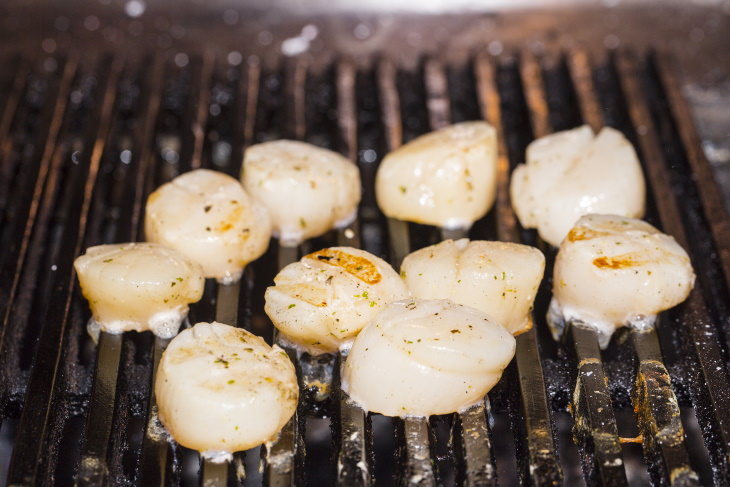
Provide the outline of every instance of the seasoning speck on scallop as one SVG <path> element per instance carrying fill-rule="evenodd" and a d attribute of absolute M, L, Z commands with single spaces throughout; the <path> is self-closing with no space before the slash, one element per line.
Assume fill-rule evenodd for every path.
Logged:
<path fill-rule="evenodd" d="M 183 174 L 163 185 L 150 195 L 147 201 L 145 217 L 145 233 L 146 239 L 175 249 L 202 265 L 206 277 L 215 278 L 224 284 L 239 280 L 245 266 L 262 255 L 267 249 L 271 233 L 270 221 L 265 209 L 248 196 L 239 182 L 234 178 L 219 172 L 204 169 L 200 169 Z"/>
<path fill-rule="evenodd" d="M 183 331 L 173 339 L 161 358 L 155 385 L 160 421 L 180 445 L 199 451 L 208 459 L 219 461 L 230 459 L 233 452 L 249 449 L 275 439 L 281 429 L 294 414 L 298 399 L 298 388 L 294 366 L 285 352 L 275 345 L 271 347 L 259 337 L 241 329 L 215 322 L 201 323 Z"/>
<path fill-rule="evenodd" d="M 246 191 L 266 207 L 271 217 L 274 234 L 284 246 L 295 246 L 307 239 L 319 236 L 334 228 L 344 228 L 355 219 L 361 193 L 361 185 L 359 171 L 356 165 L 338 153 L 303 142 L 288 140 L 278 140 L 254 145 L 245 150 L 241 179 Z"/>
<path fill-rule="evenodd" d="M 456 241 L 450 240 L 412 252 L 404 260 L 401 267 L 401 273 L 414 297 L 422 299 L 433 299 L 448 298 L 457 303 L 480 309 L 513 334 L 518 334 L 528 330 L 532 324 L 529 316 L 545 267 L 545 258 L 538 249 L 525 245 L 495 241 L 472 241 L 461 239 Z"/>
<path fill-rule="evenodd" d="M 510 191 L 513 208 L 524 228 L 536 228 L 543 240 L 557 247 L 580 217 L 587 214 L 596 213 L 615 214 L 633 218 L 640 218 L 644 215 L 645 197 L 645 182 L 638 158 L 632 144 L 618 131 L 609 127 L 603 128 L 596 136 L 588 125 L 549 135 L 533 141 L 528 147 L 526 156 L 527 162 L 516 167 L 512 175 Z"/>
<path fill-rule="evenodd" d="M 390 304 L 363 329 L 354 341 L 344 367 L 343 388 L 352 400 L 368 411 L 399 417 L 414 416 L 420 417 L 462 411 L 482 400 L 487 392 L 498 382 L 504 369 L 512 359 L 515 349 L 515 339 L 505 328 L 491 321 L 487 315 L 476 309 L 456 304 L 449 300 L 402 300 Z"/>
<path fill-rule="evenodd" d="M 265 295 L 265 311 L 279 331 L 289 340 L 311 353 L 335 352 L 344 343 L 349 341 L 386 305 L 392 301 L 408 297 L 409 293 L 404 282 L 388 263 L 365 251 L 348 247 L 334 247 L 324 249 L 305 256 L 300 261 L 287 265 L 274 279 L 275 285 L 267 289 Z"/>
<path fill-rule="evenodd" d="M 187 316 L 189 303 L 197 302 L 202 297 L 204 286 L 204 277 L 200 266 L 176 251 L 153 243 L 123 243 L 91 247 L 74 261 L 74 265 L 84 297 L 88 300 L 92 313 L 92 318 L 89 323 L 89 332 L 95 339 L 101 331 L 116 334 L 128 331 L 150 331 L 163 338 L 170 338 L 176 334 L 183 319 Z"/>
<path fill-rule="evenodd" d="M 376 176 L 375 189 L 378 205 L 385 215 L 391 218 L 436 226 L 449 229 L 468 229 L 477 220 L 486 214 L 494 202 L 496 187 L 497 139 L 495 129 L 485 122 L 473 121 L 456 124 L 424 135 L 415 139 L 386 155 L 379 167 Z"/>
<path fill-rule="evenodd" d="M 548 320 L 555 335 L 561 334 L 567 321 L 579 320 L 597 329 L 601 346 L 607 346 L 615 329 L 630 323 L 653 323 L 658 313 L 674 306 L 685 300 L 694 285 L 695 277 L 690 260 L 686 252 L 675 240 L 644 221 L 613 215 L 586 215 L 577 222 L 561 245 L 554 265 L 553 294 Z"/>

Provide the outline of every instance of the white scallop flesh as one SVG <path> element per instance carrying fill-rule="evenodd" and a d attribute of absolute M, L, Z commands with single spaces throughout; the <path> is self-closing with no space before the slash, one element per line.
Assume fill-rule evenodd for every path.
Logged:
<path fill-rule="evenodd" d="M 279 238 L 282 245 L 295 246 L 307 239 L 319 236 L 334 228 L 344 228 L 355 219 L 361 195 L 360 173 L 356 165 L 338 153 L 303 142 L 287 140 L 277 140 L 251 146 L 245 151 L 241 179 L 246 190 L 266 207 L 271 217 L 275 236 Z"/>
<path fill-rule="evenodd" d="M 516 167 L 512 175 L 510 189 L 512 205 L 523 227 L 536 229 L 543 240 L 557 247 L 580 217 L 592 213 L 614 214 L 638 219 L 644 215 L 645 201 L 645 182 L 638 158 L 632 145 L 618 130 L 605 127 L 596 136 L 589 126 L 584 125 L 578 128 L 549 135 L 536 140 L 528 146 L 526 156 L 527 162 Z"/>
<path fill-rule="evenodd" d="M 266 289 L 265 297 L 265 311 L 279 331 L 291 342 L 312 354 L 335 352 L 342 346 L 347 346 L 357 334 L 384 306 L 393 301 L 406 298 L 410 295 L 403 281 L 387 262 L 363 250 L 347 247 L 335 247 L 323 249 L 305 256 L 300 261 L 287 265 L 274 279 L 275 285 Z"/>
<path fill-rule="evenodd" d="M 175 249 L 202 265 L 206 277 L 214 278 L 225 284 L 237 281 L 247 264 L 261 256 L 267 250 L 271 234 L 271 224 L 265 209 L 251 198 L 236 179 L 219 172 L 204 169 L 200 169 L 183 174 L 163 185 L 150 195 L 147 201 L 145 219 L 145 236 L 148 241 L 156 242 Z"/>
<path fill-rule="evenodd" d="M 88 300 L 92 315 L 88 331 L 96 340 L 100 330 L 117 335 L 126 331 L 150 331 L 163 338 L 170 338 L 176 334 L 183 319 L 187 316 L 189 303 L 197 302 L 202 297 L 205 281 L 201 267 L 175 250 L 153 243 L 123 243 L 91 247 L 74 261 L 74 265 L 84 297 Z"/>
<path fill-rule="evenodd" d="M 460 123 L 426 134 L 411 141 L 387 155 L 380 164 L 376 175 L 375 188 L 378 205 L 385 215 L 391 218 L 436 226 L 448 229 L 468 229 L 477 220 L 486 214 L 494 203 L 496 187 L 497 142 L 495 129 L 485 122 L 476 121 Z"/>
<path fill-rule="evenodd" d="M 477 308 L 515 335 L 530 329 L 532 321 L 530 315 L 536 294 L 544 273 L 545 258 L 538 249 L 525 245 L 494 241 L 472 241 L 461 239 L 456 241 L 448 240 L 409 254 L 402 263 L 401 272 L 413 296 L 420 299 L 450 299 L 457 303 Z"/>
<path fill-rule="evenodd" d="M 419 417 L 463 411 L 482 400 L 487 392 L 498 382 L 504 369 L 512 359 L 515 349 L 515 339 L 506 329 L 495 323 L 481 311 L 445 300 L 402 300 L 391 303 L 357 336 L 347 358 L 343 375 L 343 388 L 352 400 L 365 410 L 390 416 Z"/>
<path fill-rule="evenodd" d="M 658 313 L 674 306 L 685 300 L 694 286 L 695 276 L 688 254 L 672 237 L 663 233 L 644 221 L 613 215 L 587 215 L 580 219 L 560 246 L 554 267 L 553 292 L 549 321 L 555 335 L 560 334 L 566 321 L 578 320 L 594 327 L 598 333 L 601 346 L 605 348 L 616 328 L 629 324 L 652 324 Z"/>
<path fill-rule="evenodd" d="M 270 347 L 263 339 L 242 329 L 219 323 L 200 323 L 183 331 L 173 339 L 163 354 L 156 377 L 155 390 L 160 420 L 167 430 L 180 445 L 202 452 L 205 458 L 216 461 L 229 460 L 231 453 L 252 448 L 277 438 L 279 432 L 295 412 L 299 394 L 294 366 L 285 352 L 277 346 Z"/>

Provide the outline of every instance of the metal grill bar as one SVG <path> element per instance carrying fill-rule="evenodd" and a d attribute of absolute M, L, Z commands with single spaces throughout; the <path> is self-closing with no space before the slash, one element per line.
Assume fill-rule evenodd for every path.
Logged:
<path fill-rule="evenodd" d="M 153 365 L 151 379 L 149 404 L 145 434 L 143 441 L 140 474 L 140 480 L 143 485 L 167 485 L 167 477 L 168 451 L 167 436 L 162 429 L 158 416 L 156 398 L 154 390 L 154 382 L 162 355 L 169 344 L 170 340 L 156 337 L 153 352 Z"/>
<path fill-rule="evenodd" d="M 191 66 L 192 75 L 193 79 L 190 94 L 193 98 L 187 104 L 182 127 L 186 131 L 182 134 L 180 153 L 183 163 L 181 167 L 182 171 L 200 168 L 202 163 L 201 157 L 204 139 L 206 123 L 209 111 L 210 84 L 215 61 L 215 57 L 211 51 L 205 51 L 200 61 L 194 60 Z M 200 67 L 196 66 L 200 62 Z"/>
<path fill-rule="evenodd" d="M 601 109 L 595 92 L 592 74 L 592 64 L 590 59 L 588 53 L 582 50 L 577 50 L 568 56 L 569 71 L 579 99 L 579 106 L 584 123 L 590 125 L 594 132 L 598 132 L 603 126 L 603 121 L 601 113 Z"/>
<path fill-rule="evenodd" d="M 457 432 L 454 441 L 454 447 L 463 464 L 463 473 L 460 482 L 472 486 L 497 486 L 497 480 L 490 438 L 490 434 L 487 422 L 488 406 L 488 398 L 485 403 L 480 403 L 466 411 L 456 415 Z"/>
<path fill-rule="evenodd" d="M 209 111 L 210 83 L 212 79 L 213 68 L 215 63 L 215 58 L 212 52 L 206 51 L 204 54 L 198 80 L 199 90 L 195 99 L 197 99 L 195 117 L 191 129 L 194 143 L 192 152 L 191 165 L 192 169 L 197 169 L 201 167 L 202 159 L 202 154 L 205 132 L 206 121 Z"/>
<path fill-rule="evenodd" d="M 677 400 L 672 389 L 668 372 L 662 361 L 657 333 L 653 327 L 647 328 L 629 324 L 632 328 L 633 343 L 639 362 L 636 378 L 636 389 L 633 397 L 635 410 L 638 412 L 639 426 L 643 434 L 646 456 L 651 465 L 654 475 L 668 480 L 680 477 L 688 485 L 696 485 L 699 481 L 697 475 L 690 467 Z M 577 84 L 578 97 L 582 106 L 599 107 L 595 91 L 585 85 L 591 80 L 582 75 L 582 81 Z M 579 60 L 574 62 L 574 66 L 579 64 L 583 65 L 580 69 L 592 73 L 591 61 L 585 56 L 578 55 Z M 600 112 L 591 114 L 596 125 L 603 121 Z"/>
<path fill-rule="evenodd" d="M 497 135 L 497 190 L 495 208 L 497 215 L 497 236 L 499 240 L 507 242 L 519 242 L 516 217 L 511 208 L 511 203 L 509 191 L 510 166 L 505 139 L 504 127 L 502 126 L 500 100 L 496 79 L 496 70 L 494 62 L 486 53 L 482 53 L 476 58 L 474 75 L 477 83 L 477 95 L 482 117 L 495 128 Z"/>
<path fill-rule="evenodd" d="M 233 283 L 226 285 L 219 284 L 217 287 L 216 312 L 216 321 L 233 326 L 238 326 L 239 297 L 241 289 L 241 282 L 244 278 L 242 274 L 242 279 Z"/>
<path fill-rule="evenodd" d="M 590 482 L 602 485 L 628 485 L 615 417 L 613 411 L 611 397 L 607 385 L 608 381 L 604 371 L 596 333 L 594 329 L 579 322 L 573 322 L 568 325 L 578 363 L 578 376 L 573 397 L 572 408 L 575 422 L 573 430 L 575 436 L 583 445 L 581 452 L 586 476 Z"/>
<path fill-rule="evenodd" d="M 65 329 L 75 276 L 69 262 L 63 262 L 58 267 L 67 271 L 63 273 L 59 272 L 59 277 L 54 284 L 54 289 L 57 293 L 56 298 L 51 300 L 47 316 L 51 317 L 45 324 L 40 337 L 35 361 L 30 378 L 26 397 L 34 397 L 22 412 L 16 446 L 10 464 L 9 485 L 34 483 L 45 437 L 50 406 L 55 390 L 59 361 L 61 356 L 59 344 L 63 343 Z M 90 151 L 85 154 L 88 159 L 86 177 L 79 193 L 83 198 L 78 209 L 78 224 L 67 225 L 66 229 L 70 234 L 67 240 L 61 242 L 56 255 L 61 256 L 78 255 L 86 229 L 87 217 L 104 147 L 110 128 L 111 115 L 116 94 L 116 87 L 123 65 L 119 58 L 112 63 L 95 123 L 91 123 L 89 127 L 99 127 Z M 70 221 L 75 221 L 72 215 L 68 215 Z"/>
<path fill-rule="evenodd" d="M 134 201 L 131 217 L 131 226 L 130 241 L 137 241 L 143 230 L 143 203 L 146 196 L 152 191 L 154 179 L 154 148 L 155 126 L 159 113 L 161 103 L 164 68 L 164 63 L 155 55 L 151 61 L 152 67 L 149 80 L 146 86 L 146 108 L 143 115 L 143 123 L 138 124 L 138 129 L 134 135 L 134 140 L 139 144 L 133 153 L 138 155 L 135 163 L 137 167 L 136 172 Z"/>
<path fill-rule="evenodd" d="M 562 473 L 557 456 L 552 434 L 551 417 L 548 405 L 540 353 L 538 347 L 536 331 L 533 326 L 529 331 L 516 336 L 516 358 L 528 451 L 527 465 L 523 466 L 523 476 L 527 476 L 534 485 L 558 485 L 562 479 Z M 476 71 L 479 99 L 483 117 L 497 129 L 498 145 L 497 180 L 497 231 L 500 241 L 519 242 L 516 218 L 511 208 L 509 192 L 510 163 L 508 158 L 494 63 L 483 53 L 477 58 Z M 541 95 L 542 85 L 534 81 L 540 75 L 538 66 L 535 62 L 522 64 L 522 75 L 530 78 L 525 84 L 528 101 L 533 109 L 532 123 L 540 130 L 547 130 L 548 125 L 546 99 Z"/>
<path fill-rule="evenodd" d="M 15 73 L 11 91 L 3 107 L 2 118 L 0 118 L 0 186 L 3 190 L 0 199 L 0 209 L 4 209 L 11 179 L 11 172 L 12 165 L 9 161 L 9 157 L 12 146 L 12 141 L 9 136 L 11 127 L 30 73 L 30 63 L 27 61 L 23 61 Z"/>
<path fill-rule="evenodd" d="M 33 232 L 37 219 L 41 234 L 44 230 L 49 211 L 47 204 L 41 207 L 40 202 L 49 174 L 57 165 L 54 155 L 70 91 L 77 67 L 77 60 L 73 58 L 66 61 L 56 92 L 49 90 L 54 101 L 40 125 L 38 141 L 42 148 L 36 165 L 37 175 L 32 181 L 32 194 L 28 195 L 24 204 L 16 212 L 16 224 L 3 223 L 2 235 L 4 252 L 0 258 L 2 275 L 11 275 L 12 279 L 4 280 L 0 285 L 0 310 L 2 318 L 0 329 L 0 342 L 3 352 L 0 357 L 0 375 L 3 379 L 0 383 L 0 407 L 4 408 L 9 392 L 5 389 L 9 383 L 9 369 L 8 361 L 11 355 L 6 343 L 7 333 L 11 326 L 11 321 L 15 323 L 24 321 L 13 318 L 18 314 L 16 299 L 20 286 L 26 295 L 30 293 L 29 288 L 33 286 L 38 266 L 39 245 L 30 245 Z M 31 249 L 35 249 L 29 267 L 24 267 L 26 257 Z M 34 239 L 41 240 L 43 235 L 37 235 Z"/>
<path fill-rule="evenodd" d="M 704 213 L 709 216 L 708 221 L 716 246 L 725 279 L 726 287 L 730 287 L 730 217 L 727 210 L 723 204 L 723 200 L 712 173 L 712 168 L 704 154 L 700 140 L 693 123 L 693 116 L 687 101 L 683 96 L 677 80 L 676 68 L 672 64 L 668 55 L 661 55 L 656 58 L 660 77 L 673 113 L 688 161 L 697 180 L 697 184 L 703 189 L 699 193 Z"/>
<path fill-rule="evenodd" d="M 431 457 L 429 427 L 427 418 L 406 418 L 398 422 L 400 428 L 402 432 L 403 453 L 405 465 L 401 480 L 403 485 L 414 486 L 436 486 L 436 478 L 433 469 Z"/>
<path fill-rule="evenodd" d="M 86 429 L 86 441 L 82 452 L 77 485 L 102 485 L 106 483 L 109 472 L 106 462 L 109 442 L 112 426 L 112 421 L 117 385 L 117 378 L 121 354 L 122 335 L 115 335 L 102 332 L 100 336 L 98 346 L 99 350 L 96 369 L 94 386 L 92 390 L 91 402 Z"/>
<path fill-rule="evenodd" d="M 149 389 L 150 393 L 149 408 L 144 439 L 142 443 L 142 458 L 140 472 L 140 479 L 144 485 L 167 485 L 168 446 L 166 440 L 166 436 L 163 431 L 157 415 L 157 402 L 155 395 L 154 379 L 157 375 L 157 371 L 163 353 L 171 341 L 155 337 L 155 342 L 152 361 L 152 375 Z"/>
<path fill-rule="evenodd" d="M 730 425 L 724 412 L 730 409 L 730 400 L 724 392 L 730 390 L 730 384 L 727 371 L 723 365 L 721 347 L 717 340 L 717 333 L 711 319 L 703 302 L 700 282 L 696 284 L 688 299 L 680 308 L 681 317 L 677 323 L 689 338 L 685 344 L 696 361 L 701 378 L 691 381 L 691 390 L 698 419 L 704 426 L 705 440 L 712 457 L 715 468 L 716 482 L 728 477 L 727 463 L 730 435 Z M 672 189 L 669 172 L 662 153 L 658 133 L 645 100 L 646 95 L 641 88 L 639 71 L 635 61 L 630 55 L 623 53 L 616 58 L 629 113 L 636 130 L 649 181 L 656 195 L 672 195 Z M 688 238 L 682 223 L 678 200 L 671 197 L 658 197 L 656 203 L 662 226 L 685 248 L 690 248 Z M 681 461 L 675 468 L 681 468 Z M 718 454 L 718 446 L 722 453 Z"/>
<path fill-rule="evenodd" d="M 574 348 L 578 362 L 578 377 L 573 398 L 574 433 L 584 444 L 583 458 L 584 468 L 588 477 L 598 480 L 604 485 L 627 484 L 626 476 L 615 416 L 613 412 L 612 404 L 595 331 L 580 323 L 574 322 L 569 324 Z M 577 51 L 568 56 L 569 71 L 576 91 L 583 120 L 597 133 L 602 127 L 603 123 L 600 107 L 594 89 L 591 64 L 587 54 L 582 51 Z"/>
<path fill-rule="evenodd" d="M 678 403 L 671 388 L 669 373 L 662 362 L 660 346 L 656 331 L 653 327 L 648 329 L 632 329 L 634 345 L 640 364 L 637 373 L 637 382 L 634 400 L 636 409 L 639 415 L 639 425 L 643 435 L 646 454 L 655 458 L 653 464 L 658 466 L 662 476 L 669 479 L 681 480 L 689 485 L 698 484 L 697 474 L 690 468 Z M 656 187 L 667 179 L 662 161 L 658 158 L 659 150 L 648 108 L 640 95 L 637 69 L 633 58 L 620 54 L 616 60 L 621 74 L 623 92 L 633 124 L 636 128 L 645 127 L 637 130 L 640 147 L 650 179 Z M 661 201 L 658 205 L 664 221 L 667 211 Z"/>

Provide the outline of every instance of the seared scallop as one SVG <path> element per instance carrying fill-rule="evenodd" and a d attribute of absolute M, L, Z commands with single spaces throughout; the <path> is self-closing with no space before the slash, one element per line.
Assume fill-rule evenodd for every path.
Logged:
<path fill-rule="evenodd" d="M 554 268 L 553 293 L 549 321 L 556 335 L 561 332 L 566 321 L 579 320 L 596 328 L 601 346 L 606 347 L 615 328 L 632 323 L 652 324 L 658 313 L 672 307 L 685 300 L 694 285 L 695 277 L 689 257 L 683 248 L 670 236 L 663 233 L 644 221 L 612 215 L 588 215 L 581 218 L 571 230 L 559 249 Z"/>
<path fill-rule="evenodd" d="M 614 214 L 639 219 L 644 215 L 645 199 L 645 182 L 638 158 L 632 145 L 618 130 L 605 127 L 596 136 L 588 125 L 549 135 L 532 142 L 527 149 L 527 162 L 518 166 L 512 174 L 510 190 L 513 208 L 524 228 L 536 228 L 543 240 L 557 247 L 580 217 L 592 213 Z"/>
<path fill-rule="evenodd" d="M 200 451 L 204 457 L 219 461 L 229 459 L 232 452 L 249 449 L 277 438 L 280 430 L 294 414 L 298 399 L 298 388 L 294 366 L 285 352 L 275 345 L 271 348 L 259 337 L 241 329 L 215 322 L 201 323 L 183 331 L 173 339 L 161 358 L 155 384 L 155 390 L 160 420 L 175 440 L 185 447 Z"/>
<path fill-rule="evenodd" d="M 82 293 L 89 303 L 93 316 L 88 325 L 90 334 L 96 339 L 100 331 L 116 334 L 128 331 L 150 331 L 163 338 L 170 338 L 176 334 L 183 319 L 187 316 L 189 303 L 197 302 L 202 297 L 204 286 L 204 277 L 200 266 L 176 251 L 153 243 L 124 243 L 91 247 L 74 262 Z"/>
<path fill-rule="evenodd" d="M 278 140 L 250 146 L 245 152 L 241 179 L 246 190 L 266 207 L 272 219 L 274 235 L 279 238 L 282 245 L 295 246 L 307 239 L 319 236 L 334 228 L 343 228 L 354 220 L 361 194 L 361 187 L 359 171 L 356 165 L 338 153 L 303 142 L 287 140 Z"/>
<path fill-rule="evenodd" d="M 286 266 L 274 279 L 275 285 L 267 289 L 265 295 L 265 311 L 283 336 L 292 342 L 313 354 L 337 351 L 339 347 L 351 341 L 364 326 L 385 306 L 392 301 L 408 297 L 409 293 L 403 281 L 387 262 L 365 251 L 347 247 L 335 247 L 324 249 L 305 256 L 299 261 Z"/>
<path fill-rule="evenodd" d="M 462 411 L 482 400 L 487 392 L 498 382 L 504 369 L 512 359 L 515 349 L 515 339 L 508 331 L 479 310 L 456 304 L 449 300 L 402 300 L 390 304 L 365 327 L 355 339 L 346 361 L 343 377 L 343 388 L 353 400 L 365 410 L 391 416 L 425 416 Z"/>
<path fill-rule="evenodd" d="M 388 154 L 379 166 L 376 177 L 375 188 L 378 205 L 385 215 L 391 218 L 436 226 L 448 229 L 468 229 L 477 220 L 486 214 L 494 202 L 496 186 L 497 139 L 495 129 L 485 122 L 475 121 L 456 124 L 417 138 Z"/>
<path fill-rule="evenodd" d="M 461 239 L 456 241 L 450 240 L 413 252 L 404 259 L 401 268 L 401 273 L 414 297 L 421 299 L 450 299 L 457 303 L 477 308 L 514 334 L 528 330 L 532 324 L 529 315 L 544 272 L 545 259 L 541 251 L 526 245 L 494 241 L 472 241 Z"/>
<path fill-rule="evenodd" d="M 264 208 L 250 198 L 236 179 L 216 171 L 201 169 L 183 174 L 163 185 L 150 195 L 147 202 L 145 218 L 145 239 L 176 249 L 202 266 L 206 277 L 215 278 L 223 284 L 239 280 L 245 266 L 263 254 L 267 249 L 271 233 L 270 220 Z"/>

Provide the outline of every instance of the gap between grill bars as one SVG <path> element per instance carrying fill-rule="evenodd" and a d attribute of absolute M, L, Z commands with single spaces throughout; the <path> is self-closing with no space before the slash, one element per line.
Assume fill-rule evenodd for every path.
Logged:
<path fill-rule="evenodd" d="M 723 412 L 730 409 L 726 350 L 728 343 L 726 216 L 720 210 L 708 171 L 670 63 L 663 56 L 613 52 L 595 64 L 583 51 L 536 56 L 527 52 L 495 58 L 480 52 L 461 67 L 430 57 L 413 72 L 385 59 L 363 66 L 345 58 L 317 69 L 297 58 L 272 67 L 256 60 L 233 66 L 206 51 L 181 68 L 165 58 L 55 58 L 56 66 L 30 59 L 13 77 L 0 120 L 2 242 L 8 250 L 0 260 L 2 302 L 0 410 L 1 434 L 16 429 L 8 479 L 10 486 L 69 481 L 175 485 L 197 476 L 210 485 L 266 483 L 272 485 L 323 481 L 365 486 L 399 473 L 403 484 L 430 485 L 453 482 L 487 486 L 520 480 L 529 485 L 571 484 L 580 457 L 587 482 L 615 485 L 631 480 L 638 450 L 625 443 L 625 416 L 643 440 L 642 476 L 658 484 L 727 483 L 730 428 Z M 656 330 L 631 330 L 604 352 L 599 351 L 592 332 L 576 325 L 563 343 L 553 343 L 544 330 L 544 288 L 534 318 L 535 328 L 517 338 L 516 360 L 484 404 L 459 415 L 423 420 L 393 420 L 364 413 L 339 391 L 339 369 L 347 357 L 319 359 L 295 355 L 300 383 L 307 389 L 295 418 L 272 446 L 235 455 L 232 464 L 210 464 L 158 434 L 151 380 L 165 343 L 146 334 L 104 335 L 95 347 L 84 331 L 88 312 L 72 279 L 71 262 L 86 245 L 139 239 L 145 196 L 158 185 L 193 167 L 210 167 L 237 176 L 245 146 L 280 137 L 303 139 L 341 152 L 359 165 L 366 191 L 354 226 L 304 244 L 300 249 L 272 248 L 246 271 L 239 288 L 207 285 L 204 300 L 191 310 L 191 323 L 219 318 L 273 339 L 271 327 L 263 312 L 263 291 L 279 267 L 323 246 L 351 245 L 387 258 L 397 268 L 405 253 L 445 238 L 471 237 L 538 244 L 550 258 L 555 252 L 518 226 L 508 196 L 509 169 L 523 160 L 525 145 L 534 138 L 584 122 L 597 129 L 606 124 L 623 130 L 639 151 L 652 197 L 649 217 L 689 250 L 700 277 L 689 301 L 663 316 Z M 425 132 L 452 122 L 484 118 L 499 131 L 498 190 L 495 208 L 466 235 L 386 220 L 376 207 L 372 191 L 373 173 L 384 153 Z M 684 413 L 693 407 L 710 456 L 703 459 Z M 570 409 L 578 448 L 559 448 L 571 434 L 559 420 Z M 332 392 L 317 397 L 313 379 L 328 381 Z M 629 357 L 629 366 L 621 369 L 620 358 Z M 315 442 L 318 433 L 333 441 Z M 702 235 L 699 244 L 687 236 Z"/>

